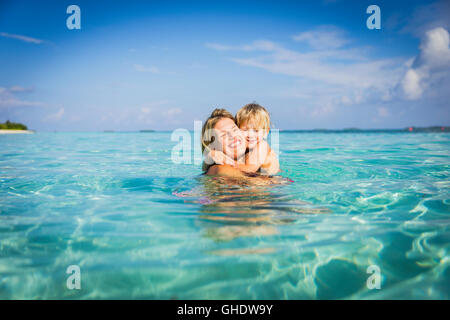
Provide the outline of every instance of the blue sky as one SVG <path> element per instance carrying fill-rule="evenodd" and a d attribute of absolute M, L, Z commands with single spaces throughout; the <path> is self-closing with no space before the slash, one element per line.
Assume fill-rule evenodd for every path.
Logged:
<path fill-rule="evenodd" d="M 193 128 L 193 120 L 204 120 L 214 107 L 224 107 L 234 112 L 247 103 L 255 101 L 267 107 L 271 114 L 274 127 L 282 129 L 347 128 L 401 128 L 409 126 L 450 125 L 449 101 L 450 67 L 449 33 L 450 7 L 448 1 L 150 1 L 4 1 L 0 1 L 0 121 L 8 120 L 21 122 L 38 131 L 83 131 Z M 81 8 L 81 30 L 69 30 L 66 26 L 66 8 L 73 3 Z M 369 30 L 366 26 L 366 8 L 373 3 L 381 8 L 381 30 Z"/>

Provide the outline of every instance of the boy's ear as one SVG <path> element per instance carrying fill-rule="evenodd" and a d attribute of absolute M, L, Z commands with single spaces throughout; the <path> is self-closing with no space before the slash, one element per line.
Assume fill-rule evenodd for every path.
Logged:
<path fill-rule="evenodd" d="M 265 131 L 264 138 L 265 139 L 266 139 L 270 131 L 270 128 L 269 128 Z"/>

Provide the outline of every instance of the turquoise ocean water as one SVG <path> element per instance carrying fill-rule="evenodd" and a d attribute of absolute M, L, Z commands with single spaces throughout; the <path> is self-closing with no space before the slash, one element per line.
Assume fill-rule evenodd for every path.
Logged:
<path fill-rule="evenodd" d="M 294 182 L 271 185 L 202 177 L 200 166 L 192 164 L 174 164 L 171 160 L 173 143 L 169 133 L 38 133 L 30 135 L 0 135 L 0 299 L 103 299 L 114 298 L 149 299 L 418 299 L 450 299 L 450 133 L 280 133 L 280 161 L 283 177 L 289 177 Z M 81 290 L 69 290 L 66 285 L 69 265 L 79 265 L 81 272 Z M 370 265 L 377 265 L 381 274 L 381 289 L 369 289 L 365 283 L 372 274 L 366 271 Z"/>

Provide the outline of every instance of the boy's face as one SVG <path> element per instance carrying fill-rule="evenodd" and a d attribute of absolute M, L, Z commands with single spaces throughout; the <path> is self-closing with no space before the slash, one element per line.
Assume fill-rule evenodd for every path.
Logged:
<path fill-rule="evenodd" d="M 247 144 L 248 149 L 252 149 L 261 141 L 267 136 L 268 132 L 265 130 L 259 127 L 255 124 L 254 123 L 245 121 L 241 124 L 240 128 L 243 133 L 245 138 L 246 138 Z"/>

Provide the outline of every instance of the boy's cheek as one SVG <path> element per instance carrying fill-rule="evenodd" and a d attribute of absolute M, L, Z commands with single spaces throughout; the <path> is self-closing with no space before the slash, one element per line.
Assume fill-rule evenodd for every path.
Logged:
<path fill-rule="evenodd" d="M 262 133 L 258 135 L 258 140 L 261 141 L 265 139 L 265 137 L 264 133 Z"/>
<path fill-rule="evenodd" d="M 251 142 L 247 141 L 247 148 L 253 149 L 251 148 L 257 147 L 255 146 L 259 143 L 257 142 L 259 141 L 255 140 Z"/>
<path fill-rule="evenodd" d="M 260 140 L 267 139 L 268 135 L 269 132 L 265 130 L 261 130 L 259 133 L 260 138 L 259 138 Z"/>
<path fill-rule="evenodd" d="M 262 141 L 263 141 L 264 137 L 263 135 L 259 134 L 255 137 L 258 143 Z"/>

